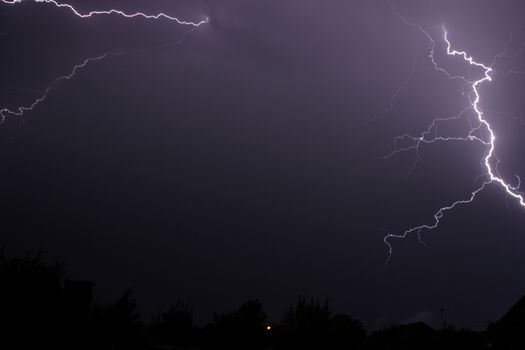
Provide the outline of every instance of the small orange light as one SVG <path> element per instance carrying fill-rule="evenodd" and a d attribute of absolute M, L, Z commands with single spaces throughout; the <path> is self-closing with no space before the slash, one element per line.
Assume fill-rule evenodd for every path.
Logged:
<path fill-rule="evenodd" d="M 267 331 L 270 331 L 272 328 L 269 324 L 266 328 Z"/>

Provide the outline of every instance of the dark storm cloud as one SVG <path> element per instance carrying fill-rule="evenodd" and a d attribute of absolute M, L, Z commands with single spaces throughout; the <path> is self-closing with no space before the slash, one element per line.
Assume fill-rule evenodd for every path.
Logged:
<path fill-rule="evenodd" d="M 394 257 L 387 269 L 383 265 L 386 252 L 381 227 L 398 231 L 429 221 L 438 207 L 468 195 L 481 168 L 479 162 L 482 149 L 474 145 L 454 144 L 424 148 L 417 170 L 407 179 L 414 154 L 406 154 L 384 162 L 377 158 L 390 151 L 394 135 L 424 130 L 433 116 L 455 114 L 465 105 L 460 85 L 446 80 L 427 63 L 426 39 L 400 22 L 383 1 L 208 1 L 196 2 L 112 2 L 113 6 L 171 12 L 193 20 L 209 14 L 211 23 L 188 35 L 183 44 L 111 58 L 85 70 L 73 81 L 56 86 L 45 105 L 27 116 L 20 135 L 1 155 L 2 172 L 0 185 L 4 239 L 13 250 L 43 247 L 51 254 L 65 256 L 71 275 L 95 280 L 98 299 L 110 299 L 131 283 L 137 287 L 140 304 L 149 313 L 176 298 L 192 297 L 201 320 L 206 320 L 212 311 L 229 310 L 248 297 L 262 297 L 273 318 L 280 318 L 282 308 L 299 293 L 332 298 L 336 308 L 372 324 L 380 318 L 395 321 L 435 316 L 443 306 L 451 323 L 479 328 L 497 317 L 525 291 L 525 282 L 517 280 L 523 273 L 524 213 L 509 200 L 509 213 L 501 190 L 491 186 L 473 205 L 450 213 L 439 230 L 423 234 L 429 248 L 421 247 L 414 238 L 394 242 Z M 167 22 L 127 21 L 114 17 L 81 21 L 53 8 L 25 4 L 20 8 L 1 8 L 0 28 L 9 28 L 9 34 L 0 37 L 3 53 L 2 105 L 28 100 L 48 82 L 83 57 L 115 49 L 133 50 L 178 41 L 184 29 Z M 423 23 L 438 39 L 440 25 L 446 24 L 454 44 L 488 62 L 508 41 L 508 27 L 518 24 L 524 13 L 519 1 L 449 1 L 435 1 Z M 493 116 L 499 133 L 507 135 L 500 144 L 506 177 L 524 173 L 520 129 L 514 118 Z M 521 77 L 498 80 L 482 91 L 489 110 L 518 113 L 524 110 L 520 97 Z M 395 102 L 395 109 L 373 122 L 374 115 L 388 104 L 391 94 L 409 75 L 417 40 L 421 41 L 416 75 Z M 399 0 L 395 6 L 413 22 L 425 17 L 429 3 Z M 8 121 L 3 132 L 7 139 L 19 130 Z"/>

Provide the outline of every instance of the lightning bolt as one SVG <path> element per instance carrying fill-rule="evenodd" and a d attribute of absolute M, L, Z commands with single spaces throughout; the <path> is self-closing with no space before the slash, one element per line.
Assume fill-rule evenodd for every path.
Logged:
<path fill-rule="evenodd" d="M 63 81 L 70 80 L 76 76 L 79 71 L 85 68 L 90 64 L 103 60 L 111 56 L 116 56 L 126 54 L 132 52 L 137 53 L 159 48 L 163 48 L 172 45 L 181 45 L 187 35 L 195 30 L 202 25 L 209 22 L 208 17 L 199 22 L 194 22 L 184 21 L 166 14 L 162 13 L 154 15 L 149 15 L 139 12 L 130 14 L 115 9 L 99 11 L 92 11 L 84 14 L 75 9 L 72 5 L 60 3 L 53 0 L 33 0 L 34 2 L 39 3 L 51 4 L 59 8 L 66 8 L 70 10 L 77 16 L 83 18 L 87 18 L 96 15 L 107 15 L 114 14 L 129 18 L 142 17 L 148 19 L 165 19 L 173 21 L 181 25 L 189 26 L 192 28 L 184 32 L 179 40 L 173 43 L 164 44 L 142 49 L 133 50 L 129 52 L 119 51 L 108 52 L 101 55 L 90 57 L 85 59 L 80 63 L 76 65 L 67 73 L 57 77 L 45 88 L 43 92 L 30 103 L 24 106 L 20 106 L 13 109 L 5 108 L 0 108 L 0 125 L 4 122 L 6 118 L 10 115 L 22 118 L 26 112 L 32 111 L 40 104 L 45 101 L 52 89 L 59 83 Z M 22 2 L 24 0 L 0 0 L 3 4 L 14 5 Z M 0 34 L 1 35 L 6 34 L 7 32 Z"/>
<path fill-rule="evenodd" d="M 81 18 L 89 18 L 98 15 L 118 15 L 127 18 L 134 18 L 141 17 L 147 19 L 164 19 L 174 21 L 179 24 L 197 27 L 209 22 L 209 18 L 207 17 L 198 22 L 194 22 L 182 20 L 164 13 L 152 14 L 146 14 L 142 12 L 130 13 L 115 9 L 103 10 L 96 10 L 85 13 L 82 13 L 69 4 L 65 3 L 60 3 L 54 0 L 32 0 L 32 2 L 53 5 L 58 8 L 65 8 L 71 11 L 75 15 Z M 25 0 L 0 0 L 2 3 L 10 5 L 15 5 L 23 2 Z"/>
<path fill-rule="evenodd" d="M 456 141 L 468 141 L 479 142 L 486 148 L 486 152 L 481 161 L 484 171 L 482 183 L 466 198 L 442 207 L 433 215 L 433 222 L 413 227 L 399 234 L 395 234 L 385 229 L 384 242 L 387 246 L 388 252 L 385 262 L 387 265 L 392 256 L 393 249 L 391 239 L 402 239 L 411 234 L 417 234 L 420 242 L 424 244 L 421 238 L 421 230 L 435 230 L 439 225 L 446 212 L 450 211 L 458 206 L 471 203 L 481 191 L 491 184 L 495 184 L 501 187 L 508 197 L 514 198 L 525 209 L 525 196 L 518 191 L 522 180 L 517 176 L 517 185 L 513 186 L 505 181 L 499 174 L 498 169 L 499 160 L 495 153 L 497 139 L 493 129 L 480 106 L 480 89 L 483 85 L 492 81 L 494 71 L 493 67 L 498 57 L 507 56 L 506 52 L 495 57 L 491 66 L 478 62 L 465 51 L 459 51 L 453 48 L 446 28 L 442 26 L 442 39 L 446 45 L 446 55 L 452 57 L 459 57 L 469 65 L 483 70 L 482 78 L 472 81 L 462 76 L 451 74 L 437 63 L 435 56 L 436 42 L 428 32 L 421 26 L 408 21 L 399 13 L 393 5 L 389 3 L 395 15 L 406 25 L 417 30 L 427 38 L 430 44 L 429 57 L 434 69 L 442 73 L 450 79 L 458 79 L 464 82 L 470 91 L 468 98 L 468 106 L 456 116 L 434 119 L 428 128 L 418 136 L 406 134 L 394 138 L 394 151 L 383 158 L 389 158 L 401 152 L 413 150 L 416 152 L 416 163 L 419 158 L 420 145 L 439 142 Z M 468 111 L 472 111 L 475 116 L 475 125 L 469 119 L 470 129 L 464 137 L 445 137 L 437 135 L 437 126 L 441 123 L 461 118 Z M 398 147 L 399 141 L 409 140 L 413 144 L 403 147 Z M 394 93 L 399 95 L 399 89 Z M 520 52 L 524 49 L 522 45 Z M 405 88 L 405 84 L 400 88 Z"/>

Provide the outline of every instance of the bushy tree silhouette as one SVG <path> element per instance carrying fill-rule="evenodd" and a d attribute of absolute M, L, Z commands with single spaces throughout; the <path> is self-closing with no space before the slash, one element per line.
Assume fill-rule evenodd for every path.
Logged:
<path fill-rule="evenodd" d="M 291 304 L 285 312 L 284 324 L 280 327 L 276 327 L 273 338 L 275 343 L 281 348 L 305 349 L 316 348 L 329 348 L 334 349 L 338 348 L 351 349 L 355 349 L 359 348 L 364 344 L 366 337 L 366 333 L 361 323 L 346 315 L 338 314 L 332 317 L 332 312 L 327 299 L 323 302 L 312 298 L 299 297 L 297 302 Z"/>
<path fill-rule="evenodd" d="M 29 253 L 22 257 L 8 257 L 5 253 L 5 247 L 0 252 L 0 341 L 4 346 L 8 344 L 12 347 L 14 343 L 22 347 L 36 344 L 49 345 L 56 345 L 59 334 L 62 309 L 62 286 L 64 275 L 63 264 L 58 260 L 54 263 L 49 263 L 44 260 L 42 252 Z"/>
<path fill-rule="evenodd" d="M 364 345 L 366 340 L 366 332 L 361 322 L 352 318 L 348 315 L 341 314 L 337 314 L 331 318 L 330 323 L 329 340 L 332 344 L 333 348 L 358 349 Z"/>
<path fill-rule="evenodd" d="M 159 312 L 158 316 L 153 319 L 151 324 L 147 331 L 147 334 L 150 339 L 158 343 L 163 344 L 182 346 L 188 346 L 194 341 L 195 333 L 195 329 L 193 319 L 193 308 L 189 301 L 178 301 L 172 304 L 166 312 Z"/>
<path fill-rule="evenodd" d="M 95 305 L 92 312 L 92 324 L 94 345 L 96 349 L 129 349 L 139 343 L 139 339 L 143 326 L 139 315 L 136 310 L 137 306 L 136 301 L 132 297 L 133 289 L 127 289 L 121 297 L 113 304 L 101 306 Z"/>
<path fill-rule="evenodd" d="M 241 305 L 237 311 L 226 314 L 214 314 L 213 338 L 219 347 L 224 346 L 239 348 L 247 348 L 254 349 L 263 347 L 266 333 L 266 323 L 267 317 L 262 308 L 262 303 L 258 300 L 249 300 Z"/>
<path fill-rule="evenodd" d="M 304 297 L 299 297 L 297 302 L 291 304 L 289 308 L 285 312 L 285 323 L 292 328 L 302 330 L 306 330 L 324 328 L 328 326 L 332 311 L 330 310 L 329 303 L 327 299 L 322 303 L 319 301 L 312 298 L 308 300 Z"/>

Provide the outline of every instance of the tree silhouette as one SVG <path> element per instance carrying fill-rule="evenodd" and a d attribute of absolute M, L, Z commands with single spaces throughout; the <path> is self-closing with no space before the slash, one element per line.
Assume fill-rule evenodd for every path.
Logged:
<path fill-rule="evenodd" d="M 143 326 L 141 321 L 139 320 L 140 316 L 136 311 L 137 303 L 132 297 L 133 290 L 131 288 L 126 290 L 122 296 L 113 304 L 101 306 L 96 304 L 93 308 L 92 317 L 92 324 L 94 339 L 94 344 L 97 349 L 128 349 L 132 346 L 138 344 L 139 337 Z"/>
<path fill-rule="evenodd" d="M 274 339 L 280 348 L 294 348 L 298 349 L 321 348 L 326 348 L 335 349 L 339 348 L 350 349 L 356 349 L 362 347 L 366 339 L 366 333 L 361 323 L 347 315 L 339 314 L 332 316 L 332 311 L 327 299 L 322 302 L 313 298 L 299 297 L 297 302 L 291 304 L 285 312 L 284 325 L 275 328 Z"/>
<path fill-rule="evenodd" d="M 178 301 L 171 305 L 167 312 L 159 312 L 159 315 L 155 318 L 153 320 L 148 330 L 148 336 L 154 341 L 171 345 L 187 346 L 192 343 L 195 331 L 193 320 L 193 308 L 189 301 Z"/>
<path fill-rule="evenodd" d="M 0 344 L 11 344 L 15 342 L 19 344 L 56 344 L 59 337 L 57 333 L 59 331 L 62 311 L 62 286 L 64 275 L 63 264 L 58 260 L 53 263 L 46 262 L 41 251 L 34 253 L 28 253 L 23 257 L 8 257 L 5 253 L 5 247 L 0 250 L 0 329 L 1 334 Z M 26 336 L 31 333 L 31 337 Z"/>
<path fill-rule="evenodd" d="M 250 300 L 242 304 L 237 311 L 223 315 L 215 314 L 214 317 L 213 338 L 222 346 L 228 346 L 242 348 L 251 348 L 251 349 L 263 347 L 266 331 L 266 325 L 267 317 L 263 310 L 261 301 L 257 300 Z"/>
<path fill-rule="evenodd" d="M 330 310 L 329 303 L 327 299 L 322 303 L 319 301 L 312 298 L 308 300 L 304 297 L 299 297 L 297 303 L 292 303 L 289 308 L 285 312 L 285 323 L 292 328 L 295 328 L 301 330 L 306 330 L 324 328 L 328 326 L 332 311 Z"/>
<path fill-rule="evenodd" d="M 330 323 L 329 339 L 335 349 L 336 345 L 338 348 L 353 349 L 361 348 L 364 344 L 366 340 L 366 332 L 361 322 L 352 318 L 348 315 L 341 314 L 337 314 L 331 318 Z"/>

